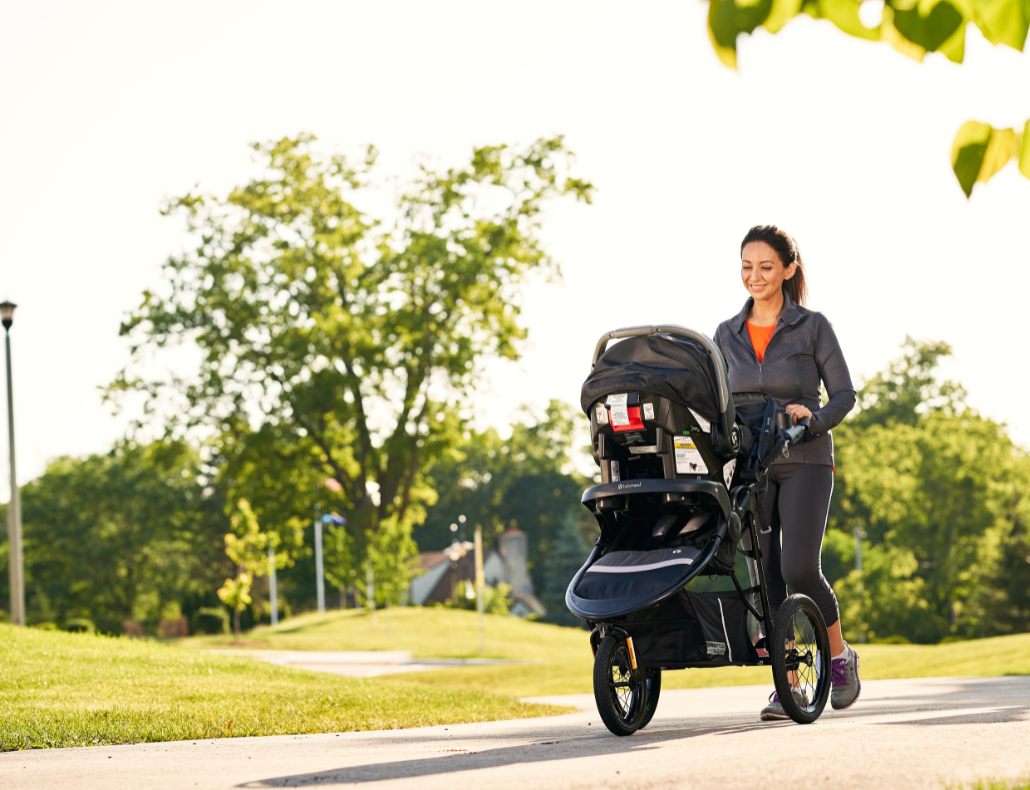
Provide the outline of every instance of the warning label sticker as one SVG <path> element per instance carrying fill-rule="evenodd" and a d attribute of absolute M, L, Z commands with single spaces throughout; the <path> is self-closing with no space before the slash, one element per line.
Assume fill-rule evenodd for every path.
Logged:
<path fill-rule="evenodd" d="M 603 425 L 607 424 L 608 420 L 607 415 L 607 411 L 604 405 L 598 404 L 596 408 L 596 425 Z"/>
<path fill-rule="evenodd" d="M 693 439 L 689 436 L 677 436 L 674 440 L 676 471 L 681 474 L 705 474 L 709 471 Z"/>
<path fill-rule="evenodd" d="M 706 642 L 707 648 L 707 656 L 722 655 L 726 655 L 726 644 L 723 642 L 717 642 L 710 641 Z"/>
<path fill-rule="evenodd" d="M 610 418 L 612 426 L 626 426 L 630 424 L 627 402 L 628 398 L 627 394 L 608 395 L 606 402 L 610 410 Z"/>
<path fill-rule="evenodd" d="M 644 418 L 648 420 L 654 420 L 654 403 L 645 403 L 643 406 L 643 410 Z"/>

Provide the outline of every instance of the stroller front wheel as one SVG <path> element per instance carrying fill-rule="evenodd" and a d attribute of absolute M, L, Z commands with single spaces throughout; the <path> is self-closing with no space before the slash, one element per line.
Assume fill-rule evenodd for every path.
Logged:
<path fill-rule="evenodd" d="M 599 714 L 606 727 L 614 734 L 621 736 L 629 735 L 647 725 L 655 713 L 660 692 L 661 673 L 659 669 L 633 668 L 628 645 L 624 637 L 610 632 L 601 642 L 596 652 L 593 679 L 595 699 Z"/>
<path fill-rule="evenodd" d="M 830 693 L 831 685 L 831 654 L 826 626 L 820 610 L 812 599 L 799 593 L 787 598 L 776 615 L 772 645 L 770 652 L 775 687 L 780 703 L 789 717 L 798 724 L 812 723 L 821 715 Z"/>

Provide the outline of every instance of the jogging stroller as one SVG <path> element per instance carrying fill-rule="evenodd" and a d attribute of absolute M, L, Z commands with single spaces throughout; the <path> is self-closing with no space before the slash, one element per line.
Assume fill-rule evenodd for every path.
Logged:
<path fill-rule="evenodd" d="M 821 715 L 830 691 L 830 648 L 825 623 L 817 604 L 805 595 L 791 595 L 772 619 L 756 530 L 757 510 L 770 463 L 802 438 L 808 423 L 794 426 L 765 394 L 730 393 L 725 360 L 710 338 L 683 327 L 668 325 L 627 328 L 607 333 L 596 344 L 591 372 L 582 388 L 581 405 L 590 418 L 593 453 L 601 473 L 601 483 L 586 490 L 581 501 L 594 515 L 601 531 L 592 551 L 566 590 L 567 608 L 591 626 L 590 644 L 594 653 L 593 691 L 600 716 L 612 733 L 626 736 L 647 725 L 656 711 L 664 670 L 707 667 L 771 665 L 776 690 L 786 713 L 797 723 L 811 723 Z M 686 585 L 701 576 L 729 576 L 735 588 L 724 592 L 694 592 Z M 750 586 L 743 588 L 734 569 L 738 550 L 744 554 Z M 623 340 L 607 349 L 609 340 Z"/>

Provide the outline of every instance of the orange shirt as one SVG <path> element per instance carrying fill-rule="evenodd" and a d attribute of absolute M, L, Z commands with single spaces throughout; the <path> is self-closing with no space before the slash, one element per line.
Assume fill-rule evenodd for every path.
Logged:
<path fill-rule="evenodd" d="M 747 327 L 750 339 L 757 358 L 761 364 L 764 360 L 764 355 L 769 342 L 775 330 L 775 325 L 766 327 L 756 326 L 747 321 Z"/>

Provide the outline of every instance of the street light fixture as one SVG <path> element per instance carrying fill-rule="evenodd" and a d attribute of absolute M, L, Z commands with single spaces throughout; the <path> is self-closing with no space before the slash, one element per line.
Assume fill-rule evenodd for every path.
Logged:
<path fill-rule="evenodd" d="M 21 530 L 20 496 L 17 484 L 15 457 L 11 348 L 9 331 L 13 323 L 13 316 L 16 305 L 6 299 L 0 306 L 0 318 L 5 329 L 7 389 L 10 466 L 10 484 L 11 492 L 8 510 L 9 567 L 11 620 L 14 625 L 25 626 L 25 608 Z"/>

